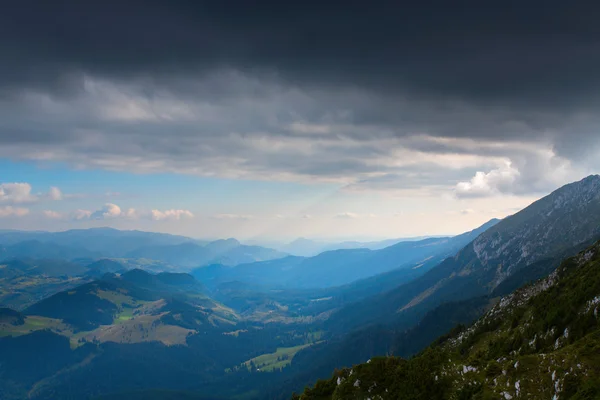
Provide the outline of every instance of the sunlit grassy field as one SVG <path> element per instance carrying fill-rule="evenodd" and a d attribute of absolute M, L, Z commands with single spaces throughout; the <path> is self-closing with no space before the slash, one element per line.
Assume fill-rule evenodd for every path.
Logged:
<path fill-rule="evenodd" d="M 58 319 L 50 318 L 39 316 L 26 316 L 24 325 L 0 324 L 0 337 L 9 336 L 18 336 L 30 333 L 37 330 L 50 329 L 60 333 L 71 334 L 72 332 L 68 326 Z"/>
<path fill-rule="evenodd" d="M 285 347 L 279 348 L 273 353 L 264 354 L 249 360 L 243 363 L 246 367 L 251 368 L 252 363 L 259 371 L 270 372 L 283 368 L 288 365 L 299 351 L 316 343 L 307 344 L 291 347 Z"/>

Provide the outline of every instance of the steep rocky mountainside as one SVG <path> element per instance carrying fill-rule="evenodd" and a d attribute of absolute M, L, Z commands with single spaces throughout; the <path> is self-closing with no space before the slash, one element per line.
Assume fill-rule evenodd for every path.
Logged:
<path fill-rule="evenodd" d="M 495 274 L 490 284 L 495 287 L 518 269 L 529 265 L 540 259 L 558 254 L 562 251 L 576 246 L 600 234 L 600 225 L 597 221 L 600 217 L 600 176 L 594 175 L 577 182 L 564 186 L 511 217 L 503 221 L 482 234 L 471 244 L 477 261 L 483 268 L 495 270 Z M 466 273 L 470 266 L 466 265 L 458 273 Z"/>
<path fill-rule="evenodd" d="M 576 256 L 564 261 L 559 268 L 548 277 L 502 298 L 493 308 L 468 329 L 458 327 L 415 357 L 408 360 L 392 357 L 375 358 L 352 368 L 336 371 L 331 379 L 320 381 L 300 395 L 293 395 L 294 399 L 490 399 L 597 399 L 600 392 L 600 241 Z"/>
<path fill-rule="evenodd" d="M 396 323 L 407 328 L 418 322 L 426 312 L 445 302 L 463 300 L 494 293 L 504 294 L 530 281 L 546 276 L 556 267 L 559 260 L 576 253 L 600 238 L 600 176 L 594 175 L 574 183 L 566 185 L 519 212 L 504 219 L 483 233 L 454 256 L 446 259 L 421 277 L 390 292 L 350 305 L 332 317 L 330 324 L 346 329 L 363 326 L 372 323 Z"/>

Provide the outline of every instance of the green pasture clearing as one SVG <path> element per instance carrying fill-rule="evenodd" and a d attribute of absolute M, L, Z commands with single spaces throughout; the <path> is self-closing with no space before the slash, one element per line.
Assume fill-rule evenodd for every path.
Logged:
<path fill-rule="evenodd" d="M 39 316 L 26 316 L 24 325 L 0 324 L 0 337 L 9 336 L 18 336 L 27 334 L 37 330 L 50 329 L 59 333 L 69 335 L 71 332 L 70 328 L 59 319 L 50 318 Z"/>
<path fill-rule="evenodd" d="M 243 365 L 250 369 L 253 364 L 258 370 L 265 372 L 271 372 L 283 368 L 289 364 L 297 353 L 301 350 L 319 342 L 315 343 L 311 343 L 292 347 L 287 347 L 277 348 L 276 352 L 261 355 L 244 362 Z"/>

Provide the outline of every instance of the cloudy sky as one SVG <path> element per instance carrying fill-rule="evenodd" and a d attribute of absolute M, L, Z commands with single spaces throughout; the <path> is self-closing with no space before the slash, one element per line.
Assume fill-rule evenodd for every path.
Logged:
<path fill-rule="evenodd" d="M 561 185 L 600 171 L 600 5 L 575 1 L 505 1 L 494 4 L 478 1 L 362 2 L 200 1 L 20 1 L 3 6 L 0 24 L 0 228 L 61 230 L 99 226 L 171 232 L 201 237 L 278 238 L 310 237 L 367 238 L 459 233 L 495 217 L 510 215 Z"/>

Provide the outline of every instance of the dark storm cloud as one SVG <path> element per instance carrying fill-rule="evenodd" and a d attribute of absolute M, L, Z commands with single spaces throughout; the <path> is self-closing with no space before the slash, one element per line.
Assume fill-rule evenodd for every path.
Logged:
<path fill-rule="evenodd" d="M 534 1 L 476 2 L 391 2 L 163 1 L 94 2 L 93 1 L 19 1 L 3 7 L 0 22 L 3 85 L 53 85 L 54 89 L 74 90 L 78 86 L 67 77 L 70 71 L 117 77 L 145 76 L 166 79 L 172 74 L 196 74 L 223 67 L 245 70 L 275 70 L 283 79 L 302 84 L 353 85 L 373 87 L 380 91 L 401 89 L 416 94 L 429 94 L 495 101 L 505 99 L 564 104 L 578 99 L 565 99 L 565 95 L 593 96 L 600 80 L 600 28 L 597 22 L 600 6 L 595 2 Z"/>
<path fill-rule="evenodd" d="M 600 77 L 600 3 L 552 1 L 458 2 L 345 2 L 141 1 L 21 1 L 2 6 L 0 23 L 0 157 L 67 161 L 76 166 L 145 172 L 167 171 L 231 177 L 335 180 L 351 184 L 350 188 L 404 188 L 450 186 L 463 180 L 459 193 L 467 197 L 504 191 L 511 192 L 544 191 L 569 178 L 570 163 L 589 168 L 599 145 Z M 473 175 L 482 168 L 487 174 Z"/>

